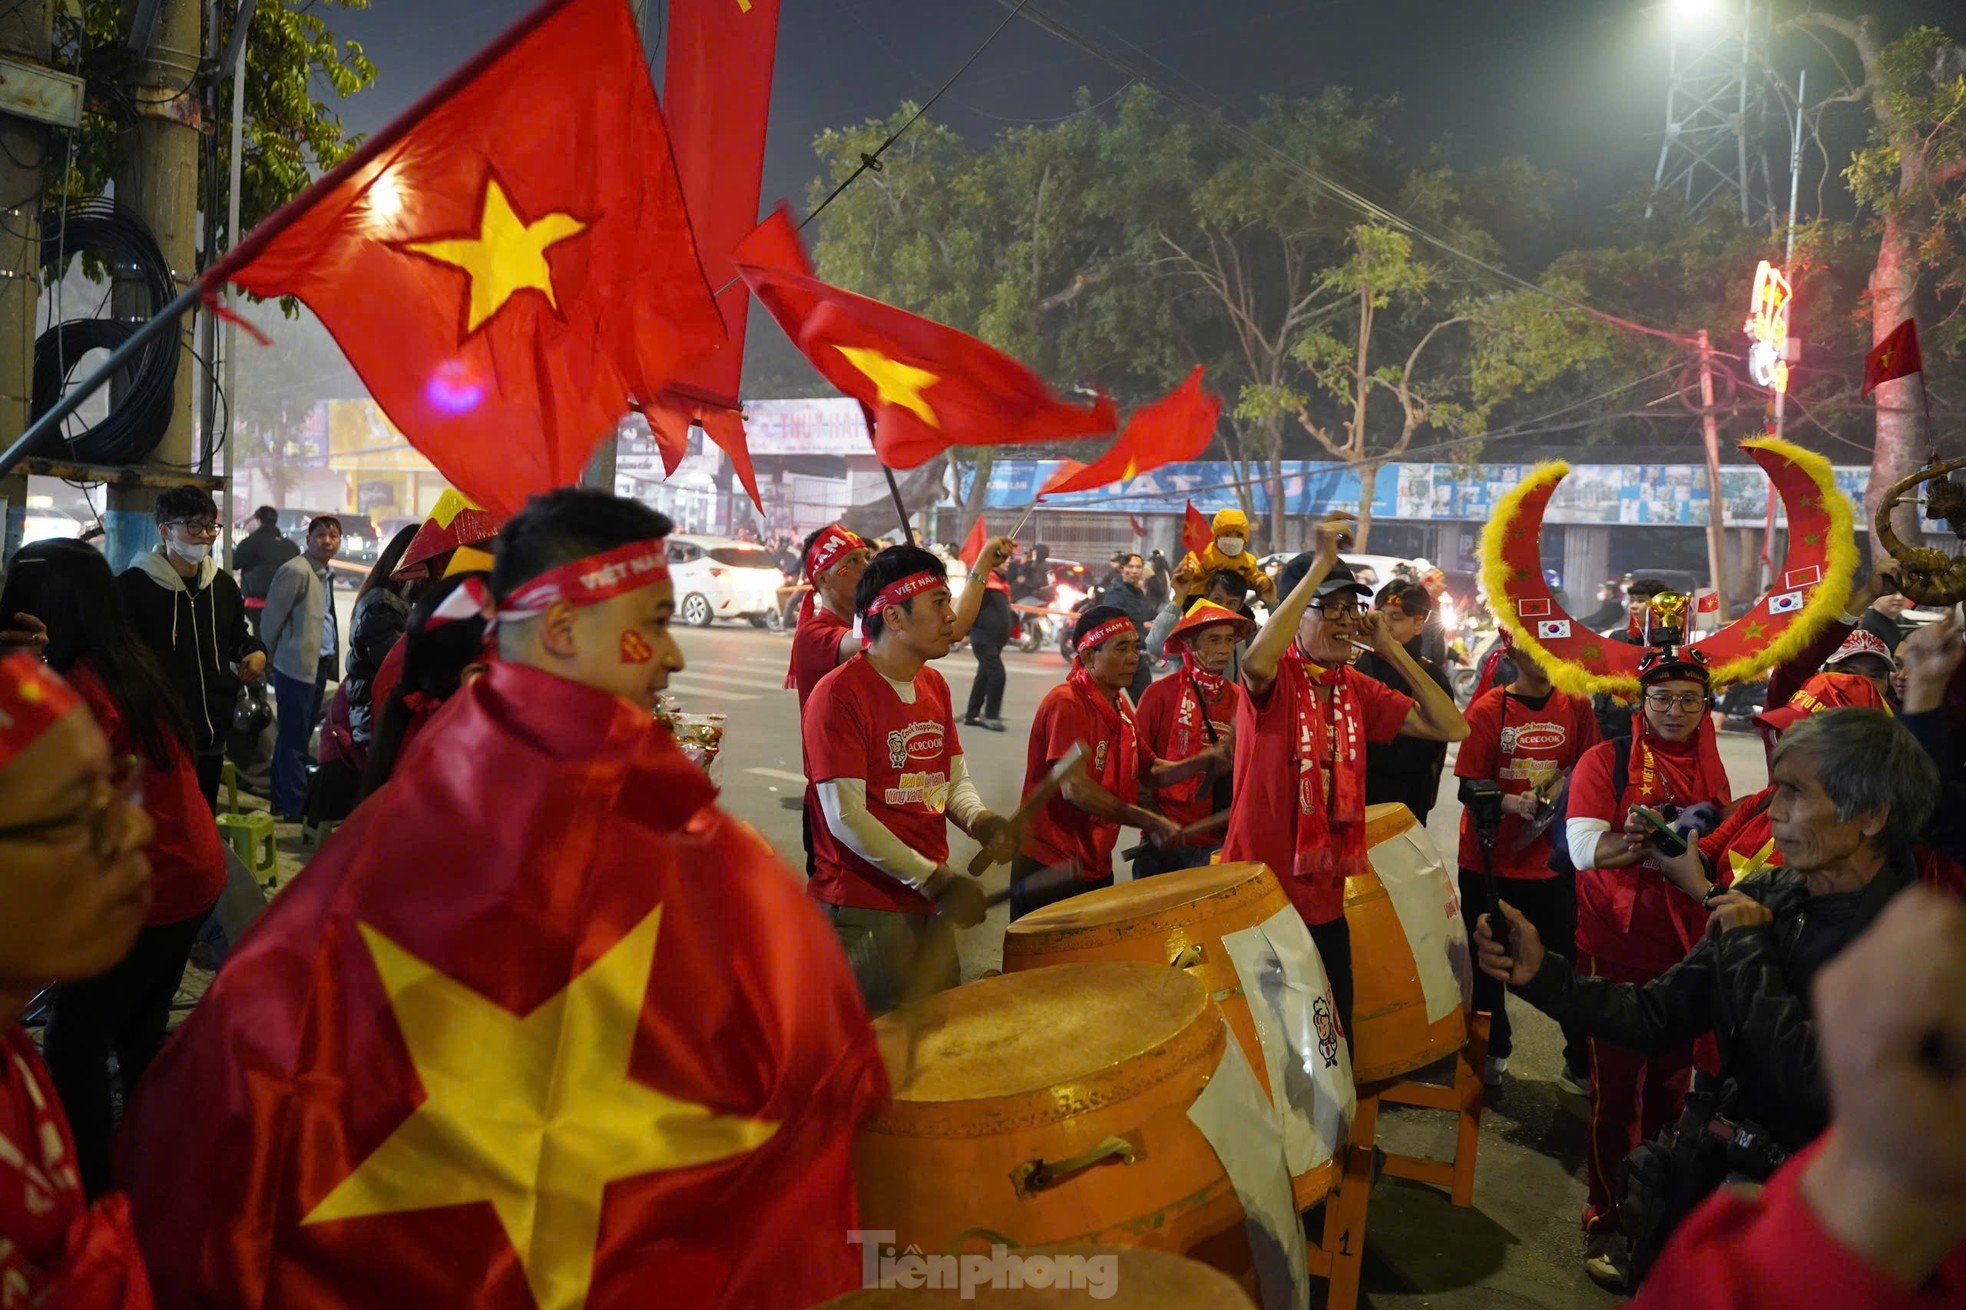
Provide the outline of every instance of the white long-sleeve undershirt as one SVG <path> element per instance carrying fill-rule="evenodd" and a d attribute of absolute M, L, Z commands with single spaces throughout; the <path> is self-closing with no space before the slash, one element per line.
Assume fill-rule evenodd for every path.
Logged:
<path fill-rule="evenodd" d="M 865 778 L 841 777 L 818 782 L 816 787 L 829 832 L 869 864 L 913 889 L 920 889 L 938 867 L 937 862 L 908 845 L 868 811 Z M 967 772 L 965 757 L 958 755 L 952 759 L 947 816 L 966 832 L 987 809 Z"/>
<path fill-rule="evenodd" d="M 1612 829 L 1609 821 L 1587 817 L 1571 817 L 1566 820 L 1566 841 L 1573 866 L 1579 870 L 1595 867 L 1599 837 Z"/>

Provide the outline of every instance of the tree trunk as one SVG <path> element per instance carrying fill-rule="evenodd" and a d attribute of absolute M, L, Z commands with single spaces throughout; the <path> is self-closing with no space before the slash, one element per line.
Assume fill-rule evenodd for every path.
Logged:
<path fill-rule="evenodd" d="M 1274 551 L 1281 552 L 1287 549 L 1287 503 L 1284 484 L 1281 433 L 1279 429 L 1269 460 L 1268 481 L 1270 512 L 1265 527 Z M 1280 428 L 1281 419 L 1277 423 Z"/>
<path fill-rule="evenodd" d="M 1372 524 L 1372 510 L 1376 489 L 1376 480 L 1379 469 L 1376 462 L 1368 459 L 1359 464 L 1360 482 L 1361 487 L 1360 502 L 1357 512 L 1357 525 L 1354 534 L 1354 549 L 1362 554 L 1368 550 L 1370 528 Z"/>
<path fill-rule="evenodd" d="M 1923 376 L 1915 374 L 1882 384 L 1873 394 L 1876 436 L 1866 497 L 1866 524 L 1873 523 L 1885 490 L 1920 466 L 1930 445 L 1922 403 Z M 1875 345 L 1915 312 L 1917 273 L 1912 246 L 1915 235 L 1900 217 L 1886 213 L 1877 258 L 1869 283 Z M 1920 534 L 1916 505 L 1905 504 L 1892 511 L 1892 525 L 1906 543 L 1918 543 Z"/>

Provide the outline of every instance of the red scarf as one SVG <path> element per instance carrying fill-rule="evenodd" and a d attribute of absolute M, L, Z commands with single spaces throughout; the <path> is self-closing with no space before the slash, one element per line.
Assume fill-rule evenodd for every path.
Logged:
<path fill-rule="evenodd" d="M 1096 747 L 1087 769 L 1106 789 L 1125 803 L 1134 805 L 1138 797 L 1138 746 L 1133 707 L 1125 691 L 1111 697 L 1095 681 L 1082 663 L 1075 662 L 1067 680 L 1089 714 L 1118 738 L 1118 750 L 1107 751 L 1102 760 Z"/>
<path fill-rule="evenodd" d="M 1717 736 L 1710 714 L 1703 716 L 1688 753 L 1665 750 L 1666 742 L 1655 745 L 1645 726 L 1642 709 L 1635 714 L 1629 769 L 1632 803 L 1651 805 L 1668 802 L 1684 807 L 1710 800 L 1724 807 L 1731 801 L 1730 783 L 1718 753 Z"/>
<path fill-rule="evenodd" d="M 1299 782 L 1294 873 L 1300 877 L 1345 876 L 1356 865 L 1354 847 L 1361 847 L 1365 812 L 1363 710 L 1345 678 L 1342 667 L 1326 669 L 1312 663 L 1294 642 L 1286 654 L 1279 675 L 1300 679 L 1295 697 Z M 1324 697 L 1317 695 L 1319 686 L 1328 689 Z"/>
<path fill-rule="evenodd" d="M 1227 691 L 1227 678 L 1204 668 L 1192 650 L 1184 650 L 1175 717 L 1169 741 L 1170 758 L 1177 762 L 1189 759 L 1216 744 L 1218 737 L 1207 715 L 1208 707 L 1219 703 Z M 1203 772 L 1162 790 L 1180 803 L 1198 800 L 1204 786 L 1213 784 L 1213 775 Z"/>

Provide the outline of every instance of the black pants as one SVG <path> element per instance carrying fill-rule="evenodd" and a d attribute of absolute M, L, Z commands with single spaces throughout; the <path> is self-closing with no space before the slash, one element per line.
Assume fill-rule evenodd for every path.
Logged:
<path fill-rule="evenodd" d="M 1327 924 L 1307 925 L 1332 987 L 1334 1003 L 1348 1041 L 1355 1040 L 1352 1020 L 1354 997 L 1351 939 L 1348 922 L 1342 915 Z"/>
<path fill-rule="evenodd" d="M 1166 851 L 1148 842 L 1132 863 L 1132 876 L 1136 880 L 1169 872 L 1206 867 L 1218 846 L 1180 846 Z"/>
<path fill-rule="evenodd" d="M 222 780 L 225 756 L 222 749 L 215 753 L 198 755 L 195 762 L 196 772 L 201 792 L 215 815 L 217 811 L 217 800 Z"/>
<path fill-rule="evenodd" d="M 1574 879 L 1558 877 L 1547 879 L 1497 878 L 1499 896 L 1531 922 L 1546 949 L 1575 959 L 1576 904 Z M 1473 988 L 1474 1008 L 1492 1014 L 1489 1054 L 1504 1059 L 1512 1052 L 1512 1032 L 1506 1009 L 1505 986 L 1476 967 Z M 1474 870 L 1459 869 L 1462 914 L 1471 942 L 1480 916 L 1490 912 L 1486 877 Z M 1582 1031 L 1568 1025 L 1563 1029 L 1565 1064 L 1571 1071 L 1589 1067 Z"/>
<path fill-rule="evenodd" d="M 981 718 L 998 719 L 1000 715 L 1008 677 L 1002 660 L 1002 646 L 980 643 L 972 637 L 971 646 L 977 665 L 977 672 L 971 687 L 965 717 L 966 721 Z"/>
<path fill-rule="evenodd" d="M 43 1056 L 73 1132 L 83 1184 L 92 1197 L 110 1187 L 110 1153 L 114 1119 L 108 1058 L 116 1054 L 122 1091 L 126 1100 L 163 1044 L 172 1001 L 181 983 L 191 947 L 210 911 L 184 921 L 143 928 L 127 958 L 99 977 L 58 987 L 54 995 L 44 1041 Z"/>
<path fill-rule="evenodd" d="M 1090 881 L 1079 878 L 1073 865 L 1049 867 L 1026 855 L 1020 854 L 1012 861 L 1010 915 L 1012 921 L 1043 907 L 1084 893 L 1114 885 L 1111 875 Z"/>

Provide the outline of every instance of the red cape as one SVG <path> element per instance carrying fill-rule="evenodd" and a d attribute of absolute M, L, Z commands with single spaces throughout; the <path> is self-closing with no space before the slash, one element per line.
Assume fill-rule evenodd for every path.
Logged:
<path fill-rule="evenodd" d="M 501 664 L 452 698 L 402 761 L 391 783 L 361 807 L 249 932 L 210 991 L 148 1073 L 124 1125 L 119 1161 L 161 1304 L 235 1307 L 466 1305 L 493 1310 L 534 1306 L 525 1269 L 492 1203 L 482 1200 L 301 1223 L 447 1085 L 421 1078 L 401 1007 L 426 984 L 390 1000 L 373 946 L 374 935 L 517 1019 L 534 1015 L 661 914 L 639 1012 L 612 1009 L 554 1040 L 548 1109 L 513 1103 L 511 1133 L 546 1133 L 537 1173 L 515 1175 L 533 1197 L 553 1196 L 539 1178 L 620 1158 L 598 1134 L 565 1136 L 568 1110 L 594 1082 L 658 1092 L 722 1116 L 777 1124 L 768 1139 L 720 1159 L 613 1176 L 602 1195 L 586 1308 L 600 1310 L 657 1304 L 744 1307 L 802 1306 L 860 1285 L 850 1150 L 853 1126 L 888 1094 L 867 1016 L 832 932 L 758 834 L 714 806 L 714 789 L 646 714 L 612 697 L 522 666 Z M 572 1080 L 573 1051 L 621 1021 L 628 1065 L 620 1078 Z M 469 1143 L 443 1139 L 447 1154 L 414 1178 L 478 1177 Z M 500 1043 L 481 1043 L 455 1058 L 502 1075 L 515 1057 Z M 661 1119 L 635 1145 L 666 1141 L 673 1119 Z M 463 1081 L 488 1097 L 498 1081 L 474 1071 Z M 683 1150 L 697 1131 L 686 1124 L 673 1134 Z M 553 1243 L 536 1230 L 533 1259 Z"/>

